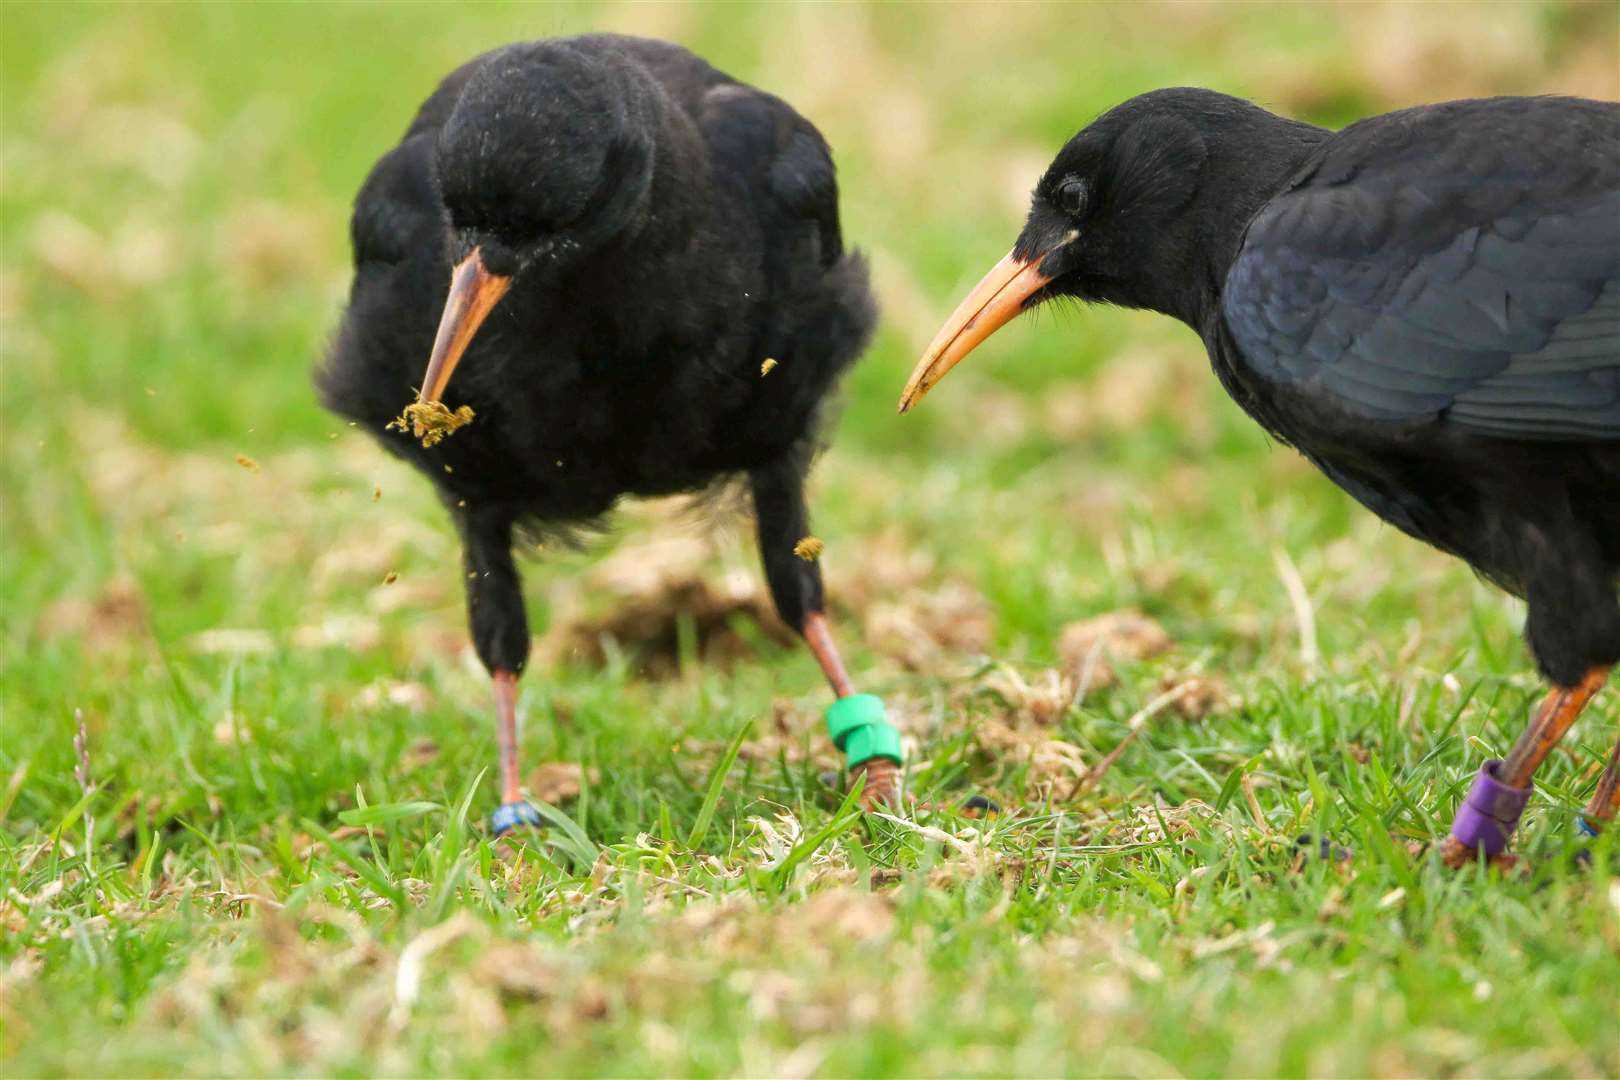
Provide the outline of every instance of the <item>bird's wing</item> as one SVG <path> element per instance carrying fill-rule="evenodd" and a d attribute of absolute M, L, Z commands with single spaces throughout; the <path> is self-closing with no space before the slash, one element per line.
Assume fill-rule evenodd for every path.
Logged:
<path fill-rule="evenodd" d="M 704 98 L 701 125 L 717 170 L 734 177 L 749 177 L 753 186 L 760 188 L 777 216 L 806 223 L 815 249 L 813 263 L 827 268 L 843 257 L 836 174 L 829 147 L 817 129 L 780 98 L 741 83 L 726 83 L 712 87 Z"/>
<path fill-rule="evenodd" d="M 1447 132 L 1411 122 L 1388 139 L 1363 139 L 1350 153 L 1325 152 L 1255 217 L 1225 283 L 1222 313 L 1243 359 L 1259 375 L 1368 421 L 1432 422 L 1496 436 L 1553 440 L 1620 439 L 1620 165 L 1616 165 L 1620 110 L 1584 115 L 1592 143 L 1558 148 L 1543 132 L 1540 146 L 1514 147 L 1512 124 L 1485 131 L 1448 153 Z"/>
<path fill-rule="evenodd" d="M 356 270 L 375 265 L 392 265 L 439 250 L 439 237 L 443 227 L 441 206 L 433 177 L 433 131 L 424 131 L 411 135 L 376 163 L 356 198 L 351 219 L 351 239 Z"/>

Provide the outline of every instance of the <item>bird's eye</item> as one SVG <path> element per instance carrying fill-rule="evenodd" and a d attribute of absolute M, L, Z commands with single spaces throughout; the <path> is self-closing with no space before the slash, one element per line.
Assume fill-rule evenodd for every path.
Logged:
<path fill-rule="evenodd" d="M 1059 208 L 1069 215 L 1079 217 L 1084 211 L 1088 202 L 1089 186 L 1085 180 L 1076 178 L 1067 180 L 1058 187 L 1055 193 L 1055 201 Z"/>

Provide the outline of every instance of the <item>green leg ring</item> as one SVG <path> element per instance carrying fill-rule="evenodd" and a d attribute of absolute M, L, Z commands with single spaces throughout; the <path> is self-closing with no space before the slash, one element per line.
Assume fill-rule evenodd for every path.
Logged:
<path fill-rule="evenodd" d="M 898 764 L 904 764 L 900 730 L 887 721 L 882 699 L 873 694 L 858 694 L 838 699 L 828 706 L 825 715 L 829 735 L 835 746 L 845 753 L 847 766 L 852 767 L 875 758 L 887 758 Z"/>

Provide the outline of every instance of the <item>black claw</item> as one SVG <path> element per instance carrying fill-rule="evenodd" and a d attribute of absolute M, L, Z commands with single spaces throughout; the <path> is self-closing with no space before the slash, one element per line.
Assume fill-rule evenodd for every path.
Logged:
<path fill-rule="evenodd" d="M 1346 862 L 1351 859 L 1351 853 L 1348 849 L 1335 844 L 1326 837 L 1316 837 L 1309 834 L 1301 834 L 1296 840 L 1296 848 L 1302 849 L 1305 854 L 1312 854 L 1323 861 Z"/>
<path fill-rule="evenodd" d="M 963 804 L 963 811 L 975 813 L 992 814 L 1001 812 L 1001 807 L 993 800 L 982 794 L 975 794 L 968 797 Z"/>

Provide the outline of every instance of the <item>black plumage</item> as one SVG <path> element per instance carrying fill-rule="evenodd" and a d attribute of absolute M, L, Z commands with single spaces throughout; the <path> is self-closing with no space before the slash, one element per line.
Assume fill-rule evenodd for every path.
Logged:
<path fill-rule="evenodd" d="M 1568 98 L 1503 98 L 1434 104 L 1371 118 L 1335 132 L 1278 117 L 1250 103 L 1201 89 L 1152 92 L 1120 105 L 1070 139 L 1036 186 L 1028 221 L 1012 251 L 961 306 L 924 355 L 902 400 L 902 412 L 1000 324 L 1044 300 L 1065 296 L 1155 310 L 1180 319 L 1201 335 L 1223 387 L 1267 430 L 1305 455 L 1358 501 L 1401 530 L 1454 555 L 1528 602 L 1526 641 L 1555 691 L 1499 775 L 1513 789 L 1525 789 L 1536 766 L 1620 656 L 1620 105 Z M 1613 817 L 1620 789 L 1613 758 L 1587 813 L 1597 821 Z"/>
<path fill-rule="evenodd" d="M 355 274 L 347 311 L 316 382 L 326 406 L 355 420 L 433 480 L 464 542 L 469 620 L 478 655 L 495 676 L 502 713 L 504 800 L 518 801 L 511 699 L 531 641 L 512 548 L 521 538 L 591 528 L 624 496 L 700 491 L 741 476 L 752 491 L 765 570 L 774 602 L 786 622 L 806 635 L 840 695 L 851 692 L 823 626 L 820 569 L 792 552 L 808 530 L 803 488 L 826 395 L 863 348 L 876 318 L 864 259 L 841 242 L 834 163 L 818 130 L 780 99 L 729 78 L 683 48 L 663 42 L 603 34 L 516 44 L 482 55 L 453 72 L 424 103 L 401 142 L 378 161 L 356 199 L 352 225 Z M 474 422 L 431 446 L 387 427 L 421 385 L 423 400 L 473 408 Z"/>

